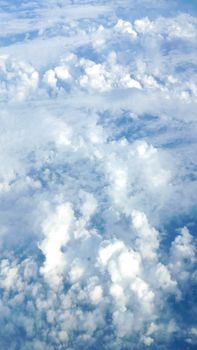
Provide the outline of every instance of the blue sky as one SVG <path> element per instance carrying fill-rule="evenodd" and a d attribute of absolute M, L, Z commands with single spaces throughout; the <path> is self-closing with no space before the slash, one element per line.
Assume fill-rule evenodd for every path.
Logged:
<path fill-rule="evenodd" d="M 197 101 L 197 22 L 195 1 L 139 0 L 110 0 L 8 1 L 0 1 L 0 244 L 0 350 L 8 350 L 147 350 L 195 350 L 197 345 L 196 252 L 197 138 L 196 108 Z"/>

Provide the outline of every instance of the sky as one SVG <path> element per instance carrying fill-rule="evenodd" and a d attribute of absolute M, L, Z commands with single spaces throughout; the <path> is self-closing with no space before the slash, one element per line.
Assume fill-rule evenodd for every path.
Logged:
<path fill-rule="evenodd" d="M 0 0 L 0 350 L 195 350 L 197 345 L 197 306 L 196 293 L 197 271 L 196 267 L 197 191 L 197 6 L 196 1 L 170 0 Z"/>

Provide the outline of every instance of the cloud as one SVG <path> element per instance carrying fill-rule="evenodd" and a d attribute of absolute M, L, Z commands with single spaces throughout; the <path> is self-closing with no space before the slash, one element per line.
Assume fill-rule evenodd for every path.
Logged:
<path fill-rule="evenodd" d="M 45 261 L 44 265 L 41 270 L 44 275 L 49 281 L 54 286 L 59 283 L 59 279 L 64 269 L 65 262 L 64 255 L 61 250 L 66 245 L 69 240 L 69 231 L 72 224 L 73 218 L 73 214 L 72 209 L 68 203 L 57 208 L 57 212 L 54 217 L 50 215 L 49 220 L 46 220 L 43 225 L 43 231 L 45 238 L 42 242 L 39 247 L 42 251 L 45 257 Z"/>
<path fill-rule="evenodd" d="M 195 245 L 193 241 L 193 238 L 186 227 L 182 228 L 180 233 L 175 239 L 172 243 L 171 250 L 171 261 L 170 265 L 171 269 L 176 276 L 177 279 L 183 280 L 188 278 L 189 276 L 189 271 L 192 265 L 195 263 L 196 257 Z"/>
<path fill-rule="evenodd" d="M 195 307 L 194 293 L 196 280 L 196 244 L 195 240 L 197 175 L 196 158 L 196 19 L 194 15 L 183 13 L 174 2 L 170 9 L 168 1 L 77 1 L 22 2 L 18 3 L 3 1 L 0 13 L 2 23 L 0 57 L 0 102 L 1 106 L 0 141 L 0 296 L 0 349 L 46 349 L 116 349 L 175 348 L 175 342 L 185 348 L 196 344 L 196 324 L 190 316 Z"/>

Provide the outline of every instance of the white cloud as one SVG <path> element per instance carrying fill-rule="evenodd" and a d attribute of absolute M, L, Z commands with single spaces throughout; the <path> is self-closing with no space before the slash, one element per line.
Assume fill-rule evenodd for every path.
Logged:
<path fill-rule="evenodd" d="M 99 346 L 111 349 L 152 347 L 170 348 L 175 335 L 181 343 L 195 344 L 196 326 L 179 313 L 179 303 L 183 306 L 196 280 L 196 252 L 193 234 L 195 225 L 196 175 L 196 57 L 195 52 L 196 18 L 179 12 L 173 4 L 170 16 L 167 1 L 140 1 L 61 1 L 23 2 L 17 5 L 1 2 L 0 95 L 1 112 L 0 121 L 0 251 L 1 255 L 0 270 L 1 315 L 0 348 L 5 348 L 26 350 L 95 348 Z M 176 235 L 176 228 L 186 225 Z M 190 293 L 192 307 L 194 301 Z"/>
<path fill-rule="evenodd" d="M 45 74 L 43 78 L 44 82 L 50 86 L 52 88 L 56 88 L 57 80 L 56 75 L 55 77 L 55 73 L 54 71 L 50 69 L 51 70 L 48 70 Z"/>
<path fill-rule="evenodd" d="M 66 262 L 65 257 L 61 249 L 65 247 L 68 242 L 70 238 L 70 231 L 74 220 L 73 213 L 72 209 L 69 203 L 65 203 L 58 207 L 56 213 L 52 215 L 47 219 L 45 221 L 43 225 L 43 233 L 45 237 L 43 241 L 39 245 L 39 247 L 42 251 L 45 257 L 44 265 L 41 269 L 41 273 L 43 273 L 45 277 L 52 287 L 58 285 L 62 278 L 62 274 L 64 270 Z M 74 279 L 79 275 L 80 270 L 75 269 L 71 270 L 71 278 Z"/>
<path fill-rule="evenodd" d="M 157 251 L 159 247 L 159 243 L 158 232 L 153 228 L 151 228 L 144 213 L 139 212 L 135 210 L 132 213 L 132 222 L 134 227 L 136 231 L 137 238 L 136 243 L 137 247 L 140 252 L 142 257 L 149 260 L 153 259 L 157 257 Z"/>
<path fill-rule="evenodd" d="M 30 65 L 26 63 L 22 62 L 18 62 L 14 60 L 10 60 L 7 55 L 1 55 L 0 60 L 0 74 L 1 78 L 0 93 L 0 98 L 2 99 L 7 98 L 12 100 L 21 101 L 27 98 L 31 94 L 38 88 L 39 80 L 39 73 Z"/>
<path fill-rule="evenodd" d="M 171 248 L 171 255 L 170 268 L 176 279 L 181 281 L 189 278 L 190 270 L 191 266 L 195 264 L 196 258 L 196 252 L 195 245 L 193 241 L 193 238 L 186 227 L 182 228 L 180 233 L 175 239 L 172 243 Z"/>
<path fill-rule="evenodd" d="M 137 33 L 133 30 L 132 25 L 129 21 L 125 21 L 121 19 L 119 19 L 115 27 L 116 30 L 121 32 L 124 33 L 128 33 L 132 38 L 136 38 L 137 37 Z"/>

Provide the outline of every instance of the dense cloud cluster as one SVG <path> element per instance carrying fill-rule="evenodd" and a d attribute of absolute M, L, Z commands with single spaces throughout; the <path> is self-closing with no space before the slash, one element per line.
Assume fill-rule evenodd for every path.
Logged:
<path fill-rule="evenodd" d="M 195 235 L 196 229 L 197 159 L 197 129 L 196 116 L 197 94 L 196 55 L 197 19 L 191 7 L 187 13 L 174 2 L 150 0 L 126 0 L 100 1 L 61 0 L 57 1 L 0 1 L 1 42 L 0 53 L 0 133 L 0 253 L 0 348 L 12 350 L 93 350 L 194 349 L 197 343 L 197 330 L 195 290 L 197 280 Z"/>

